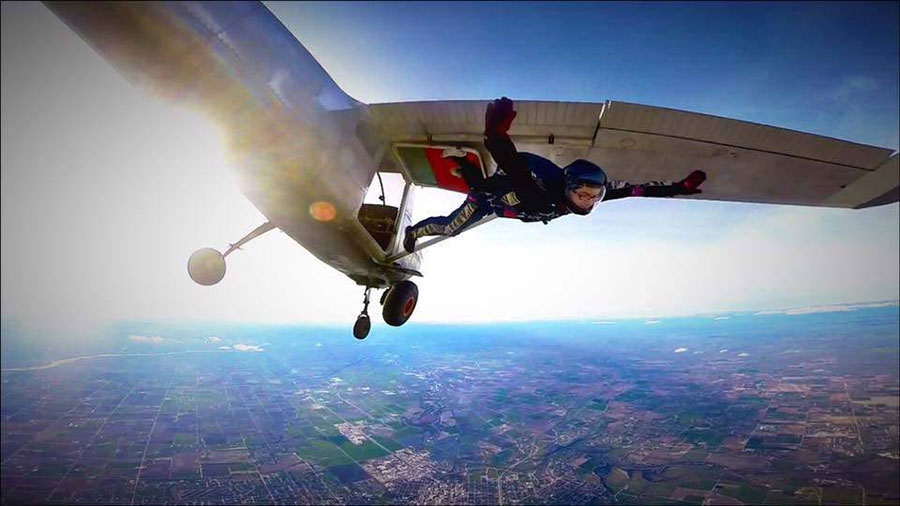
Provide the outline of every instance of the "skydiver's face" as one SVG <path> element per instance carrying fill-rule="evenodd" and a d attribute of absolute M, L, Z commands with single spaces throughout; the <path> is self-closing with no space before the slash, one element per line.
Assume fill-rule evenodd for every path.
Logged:
<path fill-rule="evenodd" d="M 577 207 L 581 210 L 589 213 L 597 203 L 601 200 L 605 193 L 605 188 L 597 188 L 585 186 L 567 192 L 567 198 Z"/>

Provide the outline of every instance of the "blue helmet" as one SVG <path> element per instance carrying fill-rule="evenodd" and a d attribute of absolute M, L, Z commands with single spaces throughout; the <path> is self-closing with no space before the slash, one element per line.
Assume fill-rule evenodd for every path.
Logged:
<path fill-rule="evenodd" d="M 590 213 L 592 207 L 586 209 L 577 205 L 571 200 L 570 193 L 582 187 L 597 188 L 601 189 L 601 192 L 594 204 L 603 200 L 606 190 L 607 177 L 603 169 L 597 165 L 587 160 L 579 159 L 573 162 L 564 168 L 565 187 L 566 197 L 565 201 L 570 211 L 576 214 L 585 215 Z"/>
<path fill-rule="evenodd" d="M 589 161 L 582 159 L 578 159 L 565 167 L 564 170 L 567 192 L 583 186 L 595 187 L 596 188 L 605 187 L 607 181 L 607 177 L 603 169 L 597 165 Z"/>

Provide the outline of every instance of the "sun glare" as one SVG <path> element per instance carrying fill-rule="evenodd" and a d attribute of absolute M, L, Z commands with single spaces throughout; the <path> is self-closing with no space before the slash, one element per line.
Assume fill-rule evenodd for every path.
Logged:
<path fill-rule="evenodd" d="M 322 222 L 328 222 L 332 220 L 336 217 L 336 209 L 332 203 L 325 201 L 319 201 L 310 205 L 309 211 L 311 216 L 316 220 Z"/>
<path fill-rule="evenodd" d="M 214 166 L 221 166 L 227 164 L 228 158 L 225 133 L 223 129 L 202 112 L 182 105 L 169 103 L 158 100 L 152 100 L 147 105 L 147 111 L 153 111 L 161 117 L 166 118 L 167 132 L 166 141 L 170 142 L 182 150 L 180 154 L 184 156 L 183 161 L 185 165 Z M 156 139 L 148 139 L 151 149 Z"/>

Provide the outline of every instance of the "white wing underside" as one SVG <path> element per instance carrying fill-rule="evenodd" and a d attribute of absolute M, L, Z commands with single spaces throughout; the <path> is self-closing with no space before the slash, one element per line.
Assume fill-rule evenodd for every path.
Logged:
<path fill-rule="evenodd" d="M 604 167 L 611 179 L 638 183 L 653 180 L 678 180 L 694 169 L 706 170 L 708 177 L 703 193 L 692 198 L 712 200 L 855 208 L 869 207 L 898 201 L 898 156 L 891 150 L 785 129 L 691 112 L 612 101 L 601 104 L 564 102 L 518 101 L 516 107 L 518 113 L 510 134 L 519 150 L 539 154 L 562 166 L 578 158 L 588 159 Z M 485 161 L 490 159 L 481 142 L 486 101 L 435 101 L 375 104 L 367 106 L 374 126 L 390 142 L 412 142 L 465 145 L 479 149 Z"/>

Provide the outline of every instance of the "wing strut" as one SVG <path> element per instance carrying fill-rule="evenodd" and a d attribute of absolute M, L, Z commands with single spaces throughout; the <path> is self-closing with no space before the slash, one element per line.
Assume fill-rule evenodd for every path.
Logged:
<path fill-rule="evenodd" d="M 452 237 L 453 236 L 438 236 L 423 242 L 419 245 L 417 245 L 415 252 L 418 252 L 428 247 L 443 241 Z M 492 214 L 480 220 L 466 229 L 469 230 L 489 222 L 498 217 L 496 214 Z M 411 254 L 405 251 L 400 252 L 387 258 L 384 263 L 390 263 L 410 255 Z"/>
<path fill-rule="evenodd" d="M 275 225 L 270 222 L 266 222 L 249 233 L 236 243 L 228 245 L 230 246 L 222 256 L 225 257 L 251 240 L 275 228 Z"/>
<path fill-rule="evenodd" d="M 225 257 L 251 240 L 277 227 L 270 222 L 266 222 L 249 233 L 236 243 L 231 244 L 224 254 L 212 248 L 202 248 L 194 252 L 188 260 L 188 271 L 191 278 L 200 285 L 209 286 L 216 284 L 224 277 L 226 269 Z"/>

